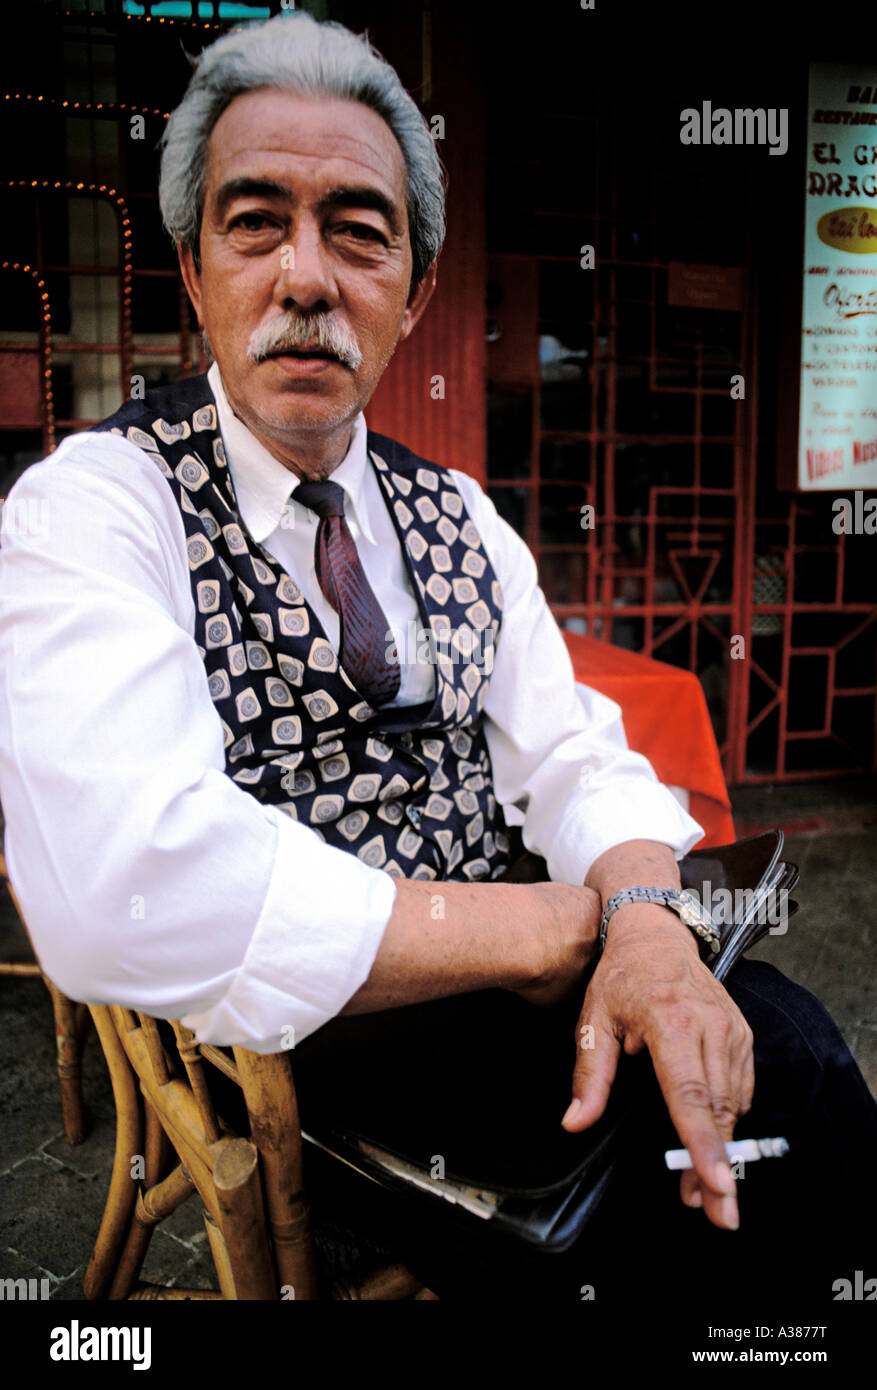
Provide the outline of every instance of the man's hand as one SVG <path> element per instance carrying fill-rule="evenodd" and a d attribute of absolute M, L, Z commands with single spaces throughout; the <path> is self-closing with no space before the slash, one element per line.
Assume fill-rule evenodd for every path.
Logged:
<path fill-rule="evenodd" d="M 605 952 L 590 982 L 578 1026 L 593 1026 L 593 1048 L 580 1049 L 573 1079 L 573 1101 L 562 1123 L 575 1133 L 596 1122 L 605 1109 L 622 1046 L 629 1055 L 648 1048 L 667 1107 L 681 1141 L 690 1153 L 695 1167 L 682 1175 L 681 1196 L 686 1205 L 703 1208 L 714 1225 L 736 1230 L 739 1223 L 735 1187 L 723 1145 L 732 1138 L 736 1119 L 749 1110 L 755 1085 L 751 1029 L 728 994 L 699 959 L 696 939 L 667 908 L 649 904 L 632 904 L 619 909 L 611 919 Z"/>

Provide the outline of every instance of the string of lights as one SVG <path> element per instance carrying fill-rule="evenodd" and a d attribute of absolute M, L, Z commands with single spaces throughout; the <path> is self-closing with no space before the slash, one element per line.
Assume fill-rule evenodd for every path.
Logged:
<path fill-rule="evenodd" d="M 132 336 L 131 313 L 132 285 L 132 237 L 130 213 L 125 199 L 112 186 L 69 180 L 7 180 L 7 186 L 11 188 L 27 188 L 80 193 L 102 197 L 114 205 L 120 222 L 122 264 L 121 273 L 120 330 L 120 374 L 123 398 L 128 394 L 132 369 Z"/>
<path fill-rule="evenodd" d="M 140 15 L 127 13 L 120 17 L 129 22 L 217 30 L 225 29 L 226 25 L 221 22 L 213 22 L 167 16 Z M 112 23 L 116 17 L 101 11 L 76 11 L 66 10 L 62 13 L 66 19 L 79 20 L 96 20 L 106 23 Z"/>
<path fill-rule="evenodd" d="M 104 111 L 108 112 L 121 111 L 133 114 L 152 115 L 167 119 L 170 113 L 157 108 L 142 107 L 127 103 L 105 102 L 94 103 L 68 100 L 36 94 L 4 93 L 3 100 L 41 103 L 48 107 L 52 106 L 85 112 Z"/>
<path fill-rule="evenodd" d="M 38 291 L 40 302 L 40 369 L 43 382 L 42 396 L 44 436 L 44 444 L 49 454 L 55 450 L 55 430 L 52 376 L 52 333 L 50 300 L 46 284 L 39 271 L 27 263 L 16 262 L 4 260 L 0 264 L 1 270 L 17 272 L 31 276 Z"/>

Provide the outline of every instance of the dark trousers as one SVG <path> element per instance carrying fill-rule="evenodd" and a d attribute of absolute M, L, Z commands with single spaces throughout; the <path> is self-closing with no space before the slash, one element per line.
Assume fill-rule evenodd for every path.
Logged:
<path fill-rule="evenodd" d="M 435 1203 L 388 1201 L 374 1184 L 361 1184 L 353 1205 L 383 1243 L 399 1251 L 414 1272 L 445 1301 L 479 1304 L 516 1298 L 554 1303 L 580 1302 L 591 1287 L 602 1306 L 622 1309 L 646 1294 L 653 1304 L 716 1309 L 740 1303 L 755 1314 L 773 1306 L 817 1313 L 830 1304 L 836 1279 L 877 1276 L 875 1225 L 877 1166 L 877 1109 L 854 1060 L 829 1014 L 814 996 L 765 963 L 740 960 L 725 984 L 752 1028 L 755 1040 L 756 1083 L 753 1108 L 737 1125 L 735 1137 L 785 1137 L 791 1146 L 786 1157 L 747 1163 L 737 1185 L 741 1227 L 735 1233 L 713 1227 L 702 1212 L 681 1205 L 678 1174 L 665 1170 L 663 1150 L 680 1146 L 647 1058 L 633 1118 L 620 1145 L 614 1179 L 598 1210 L 569 1250 L 548 1254 L 519 1242 L 492 1242 L 486 1231 L 461 1231 Z M 484 1056 L 471 1062 L 482 1071 L 486 1094 L 503 1055 L 503 1039 L 485 1037 Z M 558 1056 L 557 1071 L 568 1099 L 569 1053 Z M 434 1038 L 434 1047 L 441 1056 L 442 1038 Z"/>

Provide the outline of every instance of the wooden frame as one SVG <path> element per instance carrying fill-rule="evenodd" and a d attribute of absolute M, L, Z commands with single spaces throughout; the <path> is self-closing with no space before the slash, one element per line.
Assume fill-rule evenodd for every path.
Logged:
<path fill-rule="evenodd" d="M 290 1054 L 258 1054 L 239 1047 L 228 1049 L 198 1044 L 192 1032 L 173 1021 L 163 1038 L 157 1019 L 119 1006 L 89 1006 L 110 1072 L 117 1114 L 116 1148 L 106 1208 L 83 1286 L 88 1299 L 146 1299 L 312 1300 L 324 1295 L 341 1300 L 434 1299 L 400 1263 L 376 1271 L 360 1284 L 341 1279 L 328 1290 L 320 1288 L 311 1240 L 303 1181 L 302 1140 Z M 196 1192 L 203 1203 L 206 1230 L 219 1286 L 218 1291 L 169 1288 L 138 1280 L 154 1227 Z M 213 1101 L 210 1068 L 240 1087 L 249 1123 L 249 1134 L 236 1134 Z M 143 1158 L 144 1180 L 132 1178 L 132 1159 L 136 1154 Z"/>
<path fill-rule="evenodd" d="M 261 1055 L 242 1048 L 226 1049 L 197 1043 L 194 1034 L 177 1022 L 170 1024 L 175 1046 L 167 1047 L 155 1018 L 122 1007 L 75 1004 L 44 975 L 37 961 L 0 963 L 0 975 L 43 979 L 53 1003 L 64 1130 L 68 1143 L 79 1144 L 85 1135 L 80 1060 L 87 1029 L 94 1024 L 110 1074 L 116 1110 L 116 1146 L 105 1211 L 83 1283 L 86 1296 L 93 1299 L 314 1299 L 320 1296 L 303 1182 L 302 1141 L 290 1056 L 285 1053 Z M 146 1284 L 138 1278 L 155 1227 L 195 1192 L 203 1202 L 206 1231 L 219 1285 L 218 1292 Z M 358 1283 L 341 1278 L 327 1293 L 338 1300 L 434 1299 L 400 1263 L 376 1271 Z M 213 1067 L 241 1089 L 249 1123 L 248 1135 L 235 1135 L 213 1105 L 208 1068 Z M 0 851 L 0 873 L 26 931 L 26 924 Z M 132 1157 L 143 1158 L 143 1181 L 132 1176 Z"/>

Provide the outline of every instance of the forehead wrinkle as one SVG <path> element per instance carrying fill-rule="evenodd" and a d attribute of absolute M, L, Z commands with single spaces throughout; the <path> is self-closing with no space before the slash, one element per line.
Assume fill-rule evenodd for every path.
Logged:
<path fill-rule="evenodd" d="M 237 158 L 268 153 L 304 160 L 339 159 L 383 176 L 393 186 L 402 185 L 404 203 L 406 196 L 407 166 L 397 139 L 382 117 L 363 104 L 340 98 L 325 99 L 334 108 L 361 108 L 363 114 L 357 125 L 368 127 L 372 115 L 387 137 L 383 150 L 375 129 L 361 132 L 335 128 L 318 134 L 312 130 L 290 129 L 290 122 L 275 105 L 270 116 L 265 112 L 265 103 L 248 103 L 246 111 L 237 104 L 271 89 L 259 89 L 259 93 L 245 93 L 234 99 L 221 115 L 210 135 L 207 158 L 208 168 L 215 160 L 221 164 Z M 239 140 L 252 140 L 255 134 L 257 143 L 236 148 L 228 149 L 229 137 L 221 128 L 230 112 L 244 128 L 236 133 Z M 296 139 L 320 139 L 343 148 L 310 151 L 292 148 L 289 141 Z M 323 99 L 279 92 L 281 103 L 285 96 L 314 105 Z M 361 156 L 371 154 L 373 164 Z M 260 127 L 257 133 L 252 130 L 254 123 Z M 337 181 L 357 182 L 350 179 Z"/>
<path fill-rule="evenodd" d="M 286 128 L 263 136 L 259 148 L 265 151 L 310 160 L 339 159 L 356 163 L 366 168 L 370 167 L 368 160 L 361 158 L 364 151 L 373 157 L 375 168 L 394 176 L 405 171 L 404 156 L 388 126 L 387 133 L 392 143 L 392 149 L 381 149 L 377 142 L 345 131 L 333 130 L 322 134 L 317 138 L 336 145 L 353 146 L 352 150 L 338 149 L 310 151 L 293 147 L 290 143 L 297 133 Z"/>

